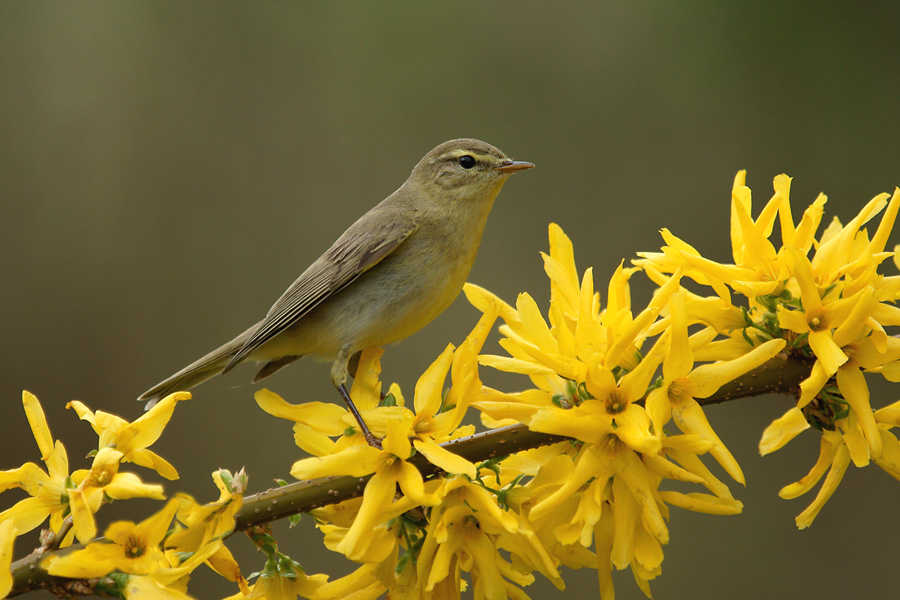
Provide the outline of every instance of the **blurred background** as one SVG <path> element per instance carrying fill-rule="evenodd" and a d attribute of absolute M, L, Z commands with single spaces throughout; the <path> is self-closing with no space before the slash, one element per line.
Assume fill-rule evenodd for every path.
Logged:
<path fill-rule="evenodd" d="M 620 261 L 661 245 L 658 229 L 665 226 L 712 258 L 727 261 L 730 188 L 736 170 L 747 169 L 757 209 L 772 195 L 771 179 L 782 171 L 792 176 L 795 215 L 823 191 L 829 196 L 826 216 L 849 220 L 868 199 L 899 184 L 900 4 L 794 2 L 239 3 L 101 2 L 85 3 L 0 3 L 0 317 L 4 339 L 0 357 L 0 470 L 40 459 L 19 401 L 24 388 L 41 398 L 53 434 L 67 445 L 72 470 L 85 467 L 96 437 L 64 404 L 73 399 L 132 420 L 140 415 L 139 393 L 259 320 L 278 296 L 350 223 L 401 184 L 421 156 L 444 139 L 467 136 L 483 139 L 538 168 L 512 177 L 497 200 L 470 280 L 512 302 L 525 290 L 546 307 L 550 294 L 539 253 L 547 249 L 547 224 L 557 221 L 573 240 L 579 269 L 593 267 L 599 290 Z M 851 471 L 810 530 L 796 531 L 793 519 L 814 497 L 781 501 L 776 491 L 806 473 L 818 453 L 815 435 L 804 436 L 779 453 L 761 460 L 756 447 L 763 427 L 789 407 L 788 398 L 764 397 L 710 408 L 709 417 L 748 475 L 748 488 L 731 487 L 746 506 L 741 516 L 714 517 L 673 509 L 663 574 L 651 584 L 656 598 L 794 598 L 883 597 L 895 580 L 900 485 L 876 467 Z M 252 367 L 243 367 L 194 389 L 194 400 L 182 403 L 155 450 L 179 467 L 183 479 L 165 485 L 206 502 L 218 496 L 208 474 L 218 467 L 249 470 L 251 491 L 263 491 L 299 457 L 288 423 L 265 415 L 253 403 Z M 449 342 L 460 343 L 480 315 L 461 298 L 444 315 L 383 357 L 384 377 L 411 392 L 417 377 Z M 264 383 L 290 401 L 337 400 L 324 365 L 302 360 Z M 308 517 L 294 532 L 278 526 L 280 546 L 311 572 L 346 573 L 353 567 L 322 547 Z M 595 572 L 569 572 L 565 593 L 540 580 L 526 590 L 535 599 L 596 595 Z M 199 570 L 193 592 L 203 599 L 234 593 L 237 588 Z M 247 574 L 263 566 L 248 540 L 231 544 Z M 159 505 L 148 501 L 100 517 L 140 519 Z M 616 573 L 618 598 L 642 598 L 629 572 Z M 897 390 L 881 387 L 873 392 L 873 406 L 895 401 Z M 646 304 L 650 287 L 635 282 L 635 305 Z M 11 491 L 2 496 L 0 509 L 21 498 Z M 504 380 L 505 389 L 520 389 L 525 379 Z M 31 550 L 20 541 L 17 556 Z"/>

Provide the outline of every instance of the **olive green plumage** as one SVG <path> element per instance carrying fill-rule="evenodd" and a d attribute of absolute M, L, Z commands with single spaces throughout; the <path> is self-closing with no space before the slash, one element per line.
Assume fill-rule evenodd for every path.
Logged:
<path fill-rule="evenodd" d="M 139 399 L 154 402 L 170 392 L 188 389 L 245 361 L 263 362 L 255 381 L 263 378 L 302 356 L 311 355 L 333 361 L 331 376 L 335 386 L 342 389 L 348 377 L 349 358 L 364 348 L 398 342 L 417 331 L 448 307 L 461 290 L 474 261 L 489 212 L 500 189 L 513 172 L 534 166 L 530 163 L 512 161 L 496 147 L 474 139 L 456 139 L 441 144 L 424 156 L 401 187 L 361 217 L 285 291 L 260 322 L 144 393 Z"/>

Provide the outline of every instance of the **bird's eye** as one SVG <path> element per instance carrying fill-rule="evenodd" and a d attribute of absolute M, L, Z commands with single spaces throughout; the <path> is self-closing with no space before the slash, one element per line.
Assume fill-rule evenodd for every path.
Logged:
<path fill-rule="evenodd" d="M 458 163 L 462 168 L 466 169 L 470 169 L 475 166 L 476 161 L 472 156 L 468 155 L 463 155 L 458 159 Z"/>

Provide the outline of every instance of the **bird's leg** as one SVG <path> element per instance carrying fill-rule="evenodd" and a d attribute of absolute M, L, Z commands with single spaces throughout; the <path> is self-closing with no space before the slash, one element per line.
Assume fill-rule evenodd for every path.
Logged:
<path fill-rule="evenodd" d="M 358 410 L 353 403 L 344 383 L 336 387 L 338 391 L 356 420 L 368 444 L 380 450 L 382 447 L 380 439 L 369 430 Z"/>
<path fill-rule="evenodd" d="M 350 397 L 345 384 L 348 377 L 348 363 L 351 357 L 349 345 L 342 348 L 332 366 L 331 373 L 332 382 L 345 402 L 348 408 L 358 424 L 368 444 L 378 449 L 382 449 L 380 439 L 371 432 Z"/>

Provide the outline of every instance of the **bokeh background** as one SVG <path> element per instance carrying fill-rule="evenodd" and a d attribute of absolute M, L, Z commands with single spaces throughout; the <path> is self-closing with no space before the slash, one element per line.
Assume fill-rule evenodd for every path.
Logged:
<path fill-rule="evenodd" d="M 72 398 L 131 419 L 141 414 L 138 393 L 257 321 L 293 279 L 360 214 L 394 190 L 426 151 L 446 139 L 472 135 L 538 167 L 511 179 L 497 201 L 471 279 L 511 301 L 525 290 L 547 305 L 548 289 L 540 258 L 549 221 L 559 222 L 574 242 L 579 269 L 593 266 L 599 289 L 621 260 L 660 246 L 659 229 L 666 226 L 713 258 L 727 261 L 730 187 L 736 170 L 747 169 L 758 207 L 771 195 L 771 179 L 783 171 L 794 177 L 792 195 L 797 214 L 821 191 L 828 194 L 827 214 L 849 219 L 870 197 L 899 185 L 900 4 L 767 2 L 182 3 L 178 2 L 0 3 L 0 321 L 4 337 L 0 354 L 0 469 L 39 459 L 19 401 L 22 388 L 38 394 L 76 469 L 97 438 L 65 405 Z M 711 408 L 708 415 L 746 471 L 748 488 L 733 490 L 746 505 L 742 516 L 714 517 L 673 509 L 663 574 L 651 584 L 656 598 L 884 598 L 895 585 L 900 485 L 875 467 L 851 472 L 811 529 L 799 533 L 792 520 L 813 497 L 783 502 L 776 490 L 804 474 L 817 456 L 815 435 L 806 436 L 775 455 L 760 460 L 756 447 L 762 428 L 790 405 L 787 398 L 765 397 Z M 253 403 L 252 369 L 246 367 L 196 388 L 193 400 L 181 404 L 156 450 L 180 467 L 183 479 L 165 486 L 210 501 L 216 494 L 208 473 L 219 467 L 249 469 L 252 491 L 263 490 L 298 458 L 289 424 L 263 414 Z M 448 343 L 462 340 L 479 315 L 461 298 L 430 327 L 385 354 L 385 376 L 411 391 L 417 376 Z M 265 383 L 291 401 L 338 400 L 322 364 L 302 360 Z M 282 548 L 312 572 L 342 574 L 351 568 L 341 557 L 320 550 L 319 535 L 306 518 L 297 531 L 278 530 Z M 594 572 L 569 572 L 566 593 L 539 581 L 527 591 L 535 598 L 591 597 L 597 592 Z M 198 570 L 196 595 L 213 599 L 237 590 Z M 232 544 L 247 573 L 263 565 L 245 539 Z M 619 598 L 642 598 L 628 571 L 615 575 Z M 147 501 L 110 518 L 141 518 L 157 506 Z M 897 390 L 878 387 L 873 405 L 897 400 Z M 646 303 L 649 287 L 635 283 L 636 304 Z M 0 507 L 20 498 L 10 491 Z"/>

